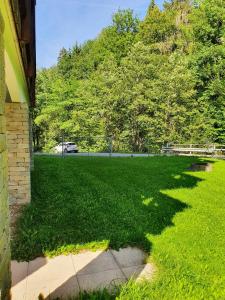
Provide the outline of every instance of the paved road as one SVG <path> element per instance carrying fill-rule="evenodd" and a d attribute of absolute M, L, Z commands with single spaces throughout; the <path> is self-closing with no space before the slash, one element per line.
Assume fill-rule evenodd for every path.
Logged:
<path fill-rule="evenodd" d="M 225 159 L 225 156 L 220 156 L 204 155 L 182 154 L 178 155 L 172 154 L 145 154 L 119 153 L 111 153 L 113 154 L 107 153 L 97 153 L 91 152 L 89 153 L 64 153 L 63 156 L 68 157 L 72 156 L 95 157 L 145 157 L 164 156 L 188 156 L 206 158 Z M 48 153 L 36 152 L 33 154 L 37 155 L 48 156 L 55 156 L 59 157 L 63 155 L 59 153 Z"/>
<path fill-rule="evenodd" d="M 113 154 L 107 153 L 95 153 L 91 152 L 89 153 L 64 153 L 63 155 L 65 156 L 77 156 L 94 157 L 143 157 L 156 156 L 153 154 L 144 154 L 120 153 L 111 153 Z M 54 154 L 46 153 L 41 153 L 37 152 L 39 153 L 35 153 L 35 155 L 39 155 L 54 156 L 63 156 L 59 152 L 59 154 L 52 153 Z"/>

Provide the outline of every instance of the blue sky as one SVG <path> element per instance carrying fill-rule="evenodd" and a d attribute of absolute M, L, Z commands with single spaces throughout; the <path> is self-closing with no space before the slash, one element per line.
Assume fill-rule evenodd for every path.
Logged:
<path fill-rule="evenodd" d="M 100 33 L 101 29 L 111 23 L 112 14 L 120 8 L 121 9 L 131 8 L 142 19 L 151 0 L 37 0 L 37 64 L 38 68 L 44 67 L 48 67 L 56 63 L 59 50 L 63 47 L 68 48 L 74 45 L 76 41 L 81 43 L 89 39 L 93 39 Z M 164 0 L 155 0 L 161 6 L 163 1 Z"/>

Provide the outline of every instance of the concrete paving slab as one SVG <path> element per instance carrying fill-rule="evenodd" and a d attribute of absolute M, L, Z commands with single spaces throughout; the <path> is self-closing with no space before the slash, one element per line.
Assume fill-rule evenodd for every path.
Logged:
<path fill-rule="evenodd" d="M 43 300 L 47 299 L 49 295 L 49 291 L 47 287 L 44 288 L 43 287 L 41 292 L 37 290 L 29 290 L 26 294 L 25 300 L 39 300 L 40 298 L 40 300 L 44 299 Z M 17 300 L 17 298 L 13 298 L 13 300 Z"/>
<path fill-rule="evenodd" d="M 11 264 L 12 282 L 12 286 L 11 291 L 12 299 L 21 300 L 25 300 L 26 290 L 27 282 L 28 266 L 28 262 L 22 262 L 12 261 Z"/>
<path fill-rule="evenodd" d="M 154 272 L 154 268 L 153 265 L 149 264 L 145 264 L 145 265 L 136 266 L 124 268 L 122 270 L 125 275 L 127 279 L 131 279 L 131 278 L 138 281 L 143 279 L 150 280 L 152 277 Z"/>
<path fill-rule="evenodd" d="M 34 260 L 29 262 L 28 267 L 28 276 L 29 276 L 33 273 L 34 273 L 40 269 L 47 264 L 47 258 L 43 257 L 39 257 L 35 259 Z"/>
<path fill-rule="evenodd" d="M 73 276 L 64 282 L 60 279 L 52 281 L 51 280 L 48 284 L 49 292 L 49 296 L 46 298 L 50 300 L 58 298 L 66 299 L 72 295 L 73 297 L 78 296 L 80 289 L 78 283 L 77 277 L 74 274 Z"/>
<path fill-rule="evenodd" d="M 19 283 L 23 280 L 25 280 L 25 282 L 27 277 L 28 271 L 28 262 L 23 262 L 11 261 L 12 280 L 12 287 Z"/>
<path fill-rule="evenodd" d="M 76 276 L 75 275 L 70 278 L 66 280 L 67 276 L 65 279 L 61 278 L 53 280 L 49 280 L 41 285 L 41 288 L 36 287 L 31 289 L 29 287 L 26 294 L 26 299 L 24 300 L 36 300 L 40 298 L 41 299 L 50 300 L 58 298 L 63 299 L 68 299 L 68 297 L 73 296 L 78 296 L 80 290 Z M 39 285 L 40 287 L 40 282 Z"/>
<path fill-rule="evenodd" d="M 80 291 L 90 291 L 105 288 L 112 290 L 118 285 L 124 282 L 131 277 L 138 280 L 144 279 L 151 279 L 154 272 L 154 267 L 150 264 L 143 264 L 146 258 L 146 254 L 141 250 L 137 248 L 128 248 L 117 251 L 112 250 L 108 251 L 85 252 L 76 255 L 60 256 L 51 259 L 40 257 L 28 263 L 24 262 L 20 263 L 12 260 L 12 300 L 30 300 L 45 299 L 51 300 L 55 298 L 66 299 L 70 296 L 77 296 Z"/>
<path fill-rule="evenodd" d="M 76 280 L 74 267 L 72 261 L 71 256 L 59 256 L 52 259 L 39 258 L 33 261 L 29 262 L 28 270 L 27 287 L 27 300 L 30 300 L 29 297 L 38 297 L 41 293 L 46 298 L 50 294 L 54 292 L 62 293 L 62 290 L 66 290 L 66 285 L 67 287 L 68 283 L 71 288 L 71 282 L 74 283 L 74 288 L 78 290 L 78 284 Z M 37 266 L 42 266 L 38 269 L 37 271 Z M 43 264 L 43 260 L 45 260 L 45 265 Z"/>
<path fill-rule="evenodd" d="M 135 266 L 143 265 L 144 264 L 147 257 L 146 253 L 144 252 L 140 249 L 132 247 L 126 247 L 128 248 L 120 249 L 118 250 L 120 251 L 112 250 L 111 251 L 111 252 L 119 265 L 122 268 L 128 267 Z"/>
<path fill-rule="evenodd" d="M 72 258 L 77 275 L 82 275 L 96 273 L 108 270 L 118 269 L 119 268 L 115 260 L 110 251 L 103 251 L 89 252 L 90 251 L 83 253 L 75 255 L 72 255 Z"/>
<path fill-rule="evenodd" d="M 77 275 L 79 284 L 81 291 L 92 291 L 100 289 L 106 288 L 109 290 L 113 290 L 117 286 L 121 284 L 127 280 L 119 268 L 115 270 L 109 270 L 97 273 L 95 273 L 84 275 Z"/>

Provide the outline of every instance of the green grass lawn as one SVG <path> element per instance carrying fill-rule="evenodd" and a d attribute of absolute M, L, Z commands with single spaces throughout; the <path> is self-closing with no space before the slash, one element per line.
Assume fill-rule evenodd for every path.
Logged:
<path fill-rule="evenodd" d="M 32 175 L 32 204 L 25 209 L 18 225 L 17 234 L 12 244 L 12 252 L 13 258 L 21 260 L 29 260 L 41 255 L 51 256 L 73 252 L 75 253 L 83 249 L 116 248 L 129 245 L 141 247 L 146 250 L 157 267 L 158 273 L 154 282 L 138 285 L 131 283 L 122 287 L 117 299 L 182 299 L 225 299 L 225 161 L 212 160 L 213 172 L 191 172 L 186 170 L 193 163 L 201 159 L 190 157 L 117 158 L 67 157 L 63 159 L 58 157 L 35 157 L 35 170 Z"/>

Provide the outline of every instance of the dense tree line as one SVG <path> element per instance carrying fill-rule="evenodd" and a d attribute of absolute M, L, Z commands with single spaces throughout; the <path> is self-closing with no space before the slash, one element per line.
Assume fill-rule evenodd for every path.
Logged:
<path fill-rule="evenodd" d="M 139 20 L 131 10 L 120 10 L 114 14 L 111 25 L 103 29 L 97 38 L 80 45 L 76 44 L 72 49 L 61 49 L 57 65 L 47 69 L 39 70 L 37 78 L 37 105 L 33 112 L 34 122 L 34 141 L 37 148 L 50 148 L 60 141 L 62 134 L 66 137 L 88 137 L 82 146 L 87 147 L 88 141 L 98 136 L 107 137 L 113 137 L 115 147 L 120 147 L 122 143 L 126 149 L 134 151 L 145 150 L 146 142 L 154 147 L 170 142 L 179 143 L 225 143 L 225 4 L 223 0 L 201 0 L 197 1 L 185 0 L 165 1 L 163 11 L 152 0 L 150 4 L 144 20 Z M 100 150 L 107 146 L 103 140 L 94 146 Z"/>

